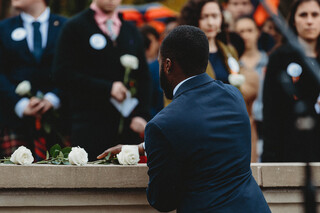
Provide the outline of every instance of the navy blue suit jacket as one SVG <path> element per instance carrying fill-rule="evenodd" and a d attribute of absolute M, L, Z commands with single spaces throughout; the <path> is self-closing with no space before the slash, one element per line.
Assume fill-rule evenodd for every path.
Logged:
<path fill-rule="evenodd" d="M 14 111 L 14 106 L 22 98 L 15 93 L 15 89 L 18 84 L 24 80 L 30 81 L 32 88 L 32 93 L 36 94 L 37 90 L 43 93 L 52 92 L 59 96 L 58 91 L 53 84 L 51 70 L 56 43 L 57 38 L 61 28 L 66 19 L 56 15 L 51 14 L 49 19 L 48 38 L 46 47 L 43 52 L 41 61 L 37 62 L 29 49 L 26 38 L 20 41 L 16 41 L 12 39 L 12 33 L 15 29 L 24 27 L 20 16 L 13 17 L 0 22 L 0 126 L 4 126 L 12 128 L 17 128 L 22 126 L 22 120 L 17 117 Z"/>
<path fill-rule="evenodd" d="M 173 101 L 149 122 L 146 128 L 145 143 L 148 158 L 149 176 L 149 184 L 147 190 L 147 195 L 150 205 L 161 211 L 170 211 L 175 209 L 179 212 L 252 213 L 266 213 L 270 211 L 268 206 L 259 187 L 252 176 L 250 165 L 251 146 L 250 123 L 243 98 L 239 90 L 234 87 L 212 79 L 206 74 L 201 74 L 183 83 L 175 95 Z"/>

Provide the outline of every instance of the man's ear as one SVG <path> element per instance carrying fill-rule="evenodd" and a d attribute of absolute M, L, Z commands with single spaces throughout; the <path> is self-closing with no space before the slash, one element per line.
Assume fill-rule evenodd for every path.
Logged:
<path fill-rule="evenodd" d="M 173 64 L 172 63 L 171 59 L 170 58 L 166 58 L 165 61 L 165 65 L 164 70 L 167 74 L 171 72 Z"/>

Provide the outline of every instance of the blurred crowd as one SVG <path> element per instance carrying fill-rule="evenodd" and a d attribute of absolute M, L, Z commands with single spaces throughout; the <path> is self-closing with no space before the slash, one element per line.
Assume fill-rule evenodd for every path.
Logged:
<path fill-rule="evenodd" d="M 95 160 L 97 155 L 107 148 L 119 144 L 138 144 L 144 140 L 144 129 L 148 121 L 172 101 L 165 97 L 161 88 L 165 86 L 159 77 L 159 67 L 158 54 L 162 39 L 178 25 L 189 25 L 198 27 L 206 34 L 209 44 L 209 59 L 206 72 L 210 77 L 235 86 L 240 90 L 245 101 L 251 125 L 252 145 L 251 162 L 287 162 L 320 161 L 320 87 L 316 76 L 311 73 L 306 61 L 311 63 L 319 80 L 320 44 L 320 0 L 296 0 L 292 2 L 287 24 L 295 35 L 296 42 L 300 44 L 305 57 L 301 58 L 296 49 L 291 47 L 274 22 L 260 6 L 251 0 L 226 0 L 222 6 L 217 0 L 188 0 L 182 8 L 178 16 L 166 19 L 164 30 L 152 24 L 139 25 L 125 20 L 119 8 L 122 0 L 93 0 L 89 8 L 68 19 L 51 13 L 48 0 L 11 0 L 12 6 L 18 14 L 0 22 L 0 147 L 1 157 L 10 156 L 19 146 L 23 145 L 33 150 L 38 161 L 45 158 L 45 151 L 56 143 L 66 146 L 79 146 L 88 151 L 90 160 Z M 276 9 L 280 1 L 272 0 L 270 7 Z"/>

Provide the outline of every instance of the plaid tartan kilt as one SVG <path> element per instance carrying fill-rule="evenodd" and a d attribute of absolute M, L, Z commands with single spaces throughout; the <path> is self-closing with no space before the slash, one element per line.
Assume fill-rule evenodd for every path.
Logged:
<path fill-rule="evenodd" d="M 13 152 L 20 146 L 24 146 L 29 147 L 30 145 L 28 142 L 28 140 L 25 134 L 22 134 L 12 129 L 6 128 L 0 128 L 0 152 L 1 158 L 6 157 L 10 157 Z"/>

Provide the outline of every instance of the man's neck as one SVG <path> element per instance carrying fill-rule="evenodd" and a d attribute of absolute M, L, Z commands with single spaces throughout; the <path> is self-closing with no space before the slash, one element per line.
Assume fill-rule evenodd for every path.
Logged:
<path fill-rule="evenodd" d="M 317 40 L 310 41 L 302 39 L 301 37 L 298 37 L 298 39 L 300 43 L 303 47 L 307 56 L 310 57 L 317 57 L 317 52 L 316 48 L 317 44 Z"/>
<path fill-rule="evenodd" d="M 103 9 L 103 11 L 107 16 L 112 17 L 114 15 L 115 11 L 104 11 Z"/>
<path fill-rule="evenodd" d="M 186 81 L 191 79 L 192 78 L 196 77 L 196 75 L 189 77 L 185 77 L 179 80 L 178 83 L 175 84 L 173 92 L 173 94 L 174 96 L 180 86 Z"/>
<path fill-rule="evenodd" d="M 36 3 L 38 4 L 34 4 L 28 8 L 22 11 L 32 16 L 36 19 L 45 11 L 47 7 L 46 6 L 44 3 Z"/>

